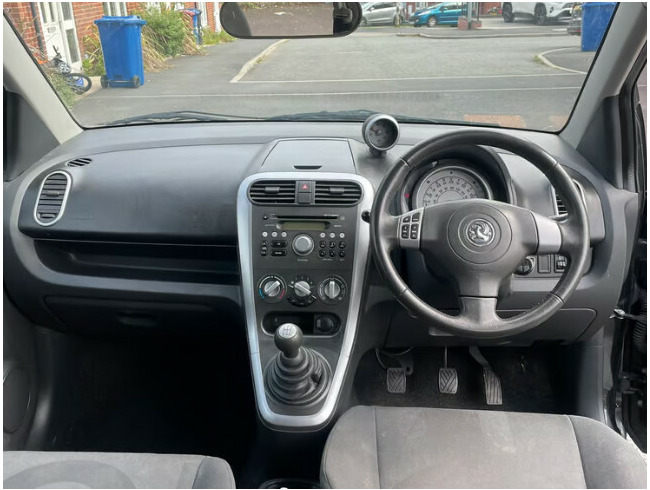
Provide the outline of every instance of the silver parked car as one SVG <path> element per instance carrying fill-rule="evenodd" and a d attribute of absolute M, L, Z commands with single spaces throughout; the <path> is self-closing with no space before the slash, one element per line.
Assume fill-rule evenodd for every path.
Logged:
<path fill-rule="evenodd" d="M 404 16 L 400 4 L 396 2 L 368 2 L 363 5 L 363 15 L 361 23 L 362 26 L 372 25 L 387 24 L 399 25 L 404 22 Z"/>

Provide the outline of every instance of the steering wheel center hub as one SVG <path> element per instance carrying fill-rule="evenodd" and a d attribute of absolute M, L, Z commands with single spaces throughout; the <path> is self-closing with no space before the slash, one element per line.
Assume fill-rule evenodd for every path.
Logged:
<path fill-rule="evenodd" d="M 486 264 L 496 261 L 505 255 L 509 249 L 512 241 L 512 233 L 510 225 L 506 217 L 499 210 L 487 205 L 469 205 L 462 208 L 454 213 L 448 222 L 447 233 L 448 242 L 455 254 L 459 256 L 466 261 L 475 264 Z"/>

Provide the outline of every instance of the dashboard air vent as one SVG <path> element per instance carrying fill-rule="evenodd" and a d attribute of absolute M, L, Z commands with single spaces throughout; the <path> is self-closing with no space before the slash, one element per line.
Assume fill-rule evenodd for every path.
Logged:
<path fill-rule="evenodd" d="M 62 217 L 70 188 L 71 179 L 67 173 L 61 171 L 57 171 L 48 175 L 44 180 L 40 188 L 39 194 L 34 213 L 35 221 L 42 226 L 48 226 L 54 224 Z"/>
<path fill-rule="evenodd" d="M 568 215 L 566 207 L 558 193 L 556 191 L 555 195 L 557 211 L 557 215 Z"/>
<path fill-rule="evenodd" d="M 249 197 L 251 201 L 257 204 L 296 204 L 296 181 L 292 180 L 264 180 L 253 183 L 249 189 Z"/>
<path fill-rule="evenodd" d="M 92 158 L 83 157 L 85 158 L 77 158 L 69 161 L 65 164 L 69 167 L 82 167 L 87 165 L 92 162 Z"/>
<path fill-rule="evenodd" d="M 360 201 L 362 194 L 361 186 L 357 182 L 341 181 L 317 181 L 315 184 L 315 204 L 320 205 L 352 205 L 356 204 Z"/>

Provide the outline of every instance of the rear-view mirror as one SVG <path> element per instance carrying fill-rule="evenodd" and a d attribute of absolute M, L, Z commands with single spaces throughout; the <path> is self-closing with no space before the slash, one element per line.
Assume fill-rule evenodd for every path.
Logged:
<path fill-rule="evenodd" d="M 336 37 L 348 35 L 356 29 L 360 23 L 362 15 L 362 10 L 360 4 L 356 2 L 283 2 L 278 3 L 252 2 L 224 2 L 220 12 L 220 19 L 222 27 L 231 35 L 238 38 L 294 38 L 317 37 Z"/>

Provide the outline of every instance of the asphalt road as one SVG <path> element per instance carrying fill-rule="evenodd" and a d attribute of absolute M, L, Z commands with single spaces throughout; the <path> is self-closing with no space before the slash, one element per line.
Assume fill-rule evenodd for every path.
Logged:
<path fill-rule="evenodd" d="M 419 117 L 468 121 L 550 130 L 558 129 L 563 125 L 584 80 L 584 75 L 554 69 L 535 60 L 538 53 L 564 48 L 585 57 L 578 49 L 581 38 L 564 34 L 561 26 L 532 27 L 518 23 L 505 28 L 495 23 L 494 31 L 488 26 L 481 34 L 495 32 L 495 38 L 458 37 L 456 28 L 417 29 L 418 33 L 430 31 L 454 33 L 448 38 L 429 39 L 414 35 L 396 35 L 396 28 L 366 28 L 344 38 L 290 40 L 277 46 L 273 52 L 261 58 L 236 83 L 230 82 L 245 64 L 274 42 L 265 40 L 242 40 L 209 48 L 207 56 L 181 58 L 173 61 L 174 68 L 155 74 L 147 74 L 145 85 L 138 89 L 117 88 L 101 90 L 82 99 L 73 110 L 82 124 L 93 125 L 130 116 L 162 111 L 195 110 L 248 117 L 261 117 L 318 111 L 334 111 L 362 109 Z M 524 37 L 500 37 L 504 33 L 526 32 Z"/>

